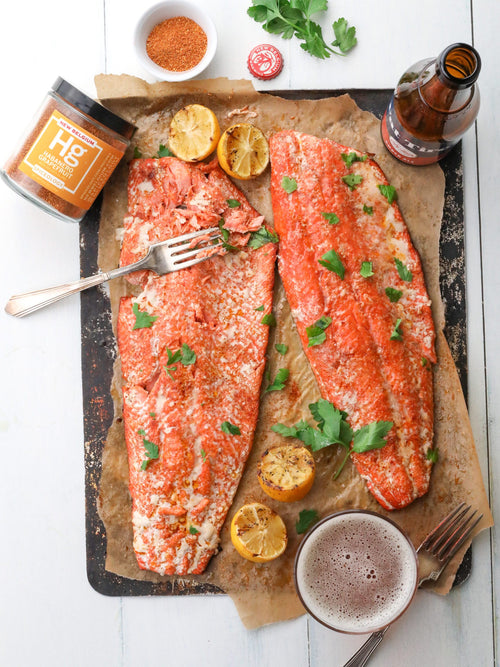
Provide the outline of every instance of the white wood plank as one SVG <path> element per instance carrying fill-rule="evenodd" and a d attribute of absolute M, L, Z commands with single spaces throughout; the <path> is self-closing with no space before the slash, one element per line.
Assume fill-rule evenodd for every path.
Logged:
<path fill-rule="evenodd" d="M 286 665 L 290 667 L 301 667 L 308 664 L 307 629 L 305 616 L 293 620 L 264 627 L 254 630 L 245 630 L 232 602 L 228 596 L 208 596 L 152 598 L 123 599 L 124 667 L 133 667 L 140 664 L 146 667 L 157 665 L 159 656 L 163 655 L 167 664 L 177 664 L 183 667 L 198 667 L 202 665 L 213 665 L 219 667 L 233 667 L 238 664 L 247 667 L 259 667 L 263 665 Z M 158 646 L 161 637 L 164 649 Z M 147 638 L 156 638 L 148 642 Z"/>
<path fill-rule="evenodd" d="M 5 466 L 0 491 L 2 549 L 0 553 L 0 664 L 30 667 L 34 664 L 58 666 L 116 664 L 121 653 L 119 600 L 102 598 L 89 587 L 86 575 L 84 514 L 85 510 L 81 389 L 79 301 L 77 297 L 22 321 L 0 313 L 0 361 L 2 369 L 2 399 L 0 403 L 0 445 Z M 0 130 L 1 164 L 13 150 L 55 79 L 61 75 L 80 88 L 93 94 L 93 72 L 100 67 L 104 52 L 102 3 L 93 0 L 84 7 L 58 0 L 3 4 L 0 10 L 3 32 L 0 48 L 2 67 L 2 97 Z M 0 300 L 3 305 L 11 294 L 79 277 L 78 226 L 59 222 L 12 192 L 2 183 L 0 187 L 2 218 L 2 274 Z"/>

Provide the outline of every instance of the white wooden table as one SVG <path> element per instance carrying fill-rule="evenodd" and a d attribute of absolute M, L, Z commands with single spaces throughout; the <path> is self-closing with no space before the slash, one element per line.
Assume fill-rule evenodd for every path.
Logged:
<path fill-rule="evenodd" d="M 333 633 L 306 617 L 252 631 L 245 630 L 228 596 L 204 597 L 107 598 L 95 592 L 86 581 L 85 512 L 79 298 L 73 297 L 21 321 L 0 313 L 2 396 L 0 404 L 0 442 L 3 471 L 0 486 L 0 664 L 11 667 L 158 665 L 231 667 L 235 665 L 285 667 L 341 665 L 365 639 Z M 245 14 L 250 0 L 198 0 L 213 16 L 219 35 L 219 49 L 206 77 L 248 78 L 246 58 L 253 45 L 273 42 L 284 54 L 285 67 L 278 79 L 259 85 L 259 89 L 392 88 L 406 66 L 459 40 L 474 44 L 484 59 L 479 80 L 483 103 L 476 126 L 463 141 L 465 189 L 469 383 L 470 414 L 485 482 L 490 490 L 494 514 L 500 500 L 494 493 L 500 455 L 500 354 L 498 344 L 500 324 L 500 231 L 498 194 L 500 142 L 498 114 L 500 95 L 497 76 L 500 5 L 497 0 L 346 1 L 331 0 L 325 27 L 341 15 L 357 27 L 359 46 L 347 57 L 321 62 L 303 53 L 296 42 L 286 42 L 267 34 Z M 2 4 L 0 160 L 4 162 L 58 74 L 95 97 L 94 73 L 130 73 L 148 78 L 136 63 L 131 40 L 135 19 L 148 3 L 135 0 L 43 0 Z M 494 531 L 484 533 L 474 542 L 472 575 L 468 582 L 445 598 L 419 591 L 411 608 L 389 633 L 371 663 L 375 666 L 493 666 L 496 653 L 494 620 L 498 614 L 497 543 Z M 2 231 L 1 304 L 12 294 L 79 277 L 79 226 L 58 222 L 0 184 Z"/>

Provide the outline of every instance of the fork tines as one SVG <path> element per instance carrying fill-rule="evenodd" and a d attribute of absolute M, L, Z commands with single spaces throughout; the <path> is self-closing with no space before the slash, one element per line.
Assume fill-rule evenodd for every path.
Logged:
<path fill-rule="evenodd" d="M 209 241 L 221 237 L 221 230 L 217 227 L 210 228 L 207 228 L 174 237 L 165 243 L 168 247 L 175 248 L 179 245 L 179 251 L 187 247 L 192 244 L 196 245 L 205 241 Z"/>
<path fill-rule="evenodd" d="M 419 548 L 425 549 L 431 553 L 441 561 L 447 559 L 451 559 L 465 542 L 484 515 L 477 516 L 477 509 L 471 512 L 472 506 L 461 503 L 430 533 Z"/>

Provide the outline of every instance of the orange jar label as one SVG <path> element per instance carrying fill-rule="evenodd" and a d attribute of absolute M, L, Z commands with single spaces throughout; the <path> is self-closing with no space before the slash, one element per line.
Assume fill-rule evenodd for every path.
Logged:
<path fill-rule="evenodd" d="M 59 112 L 54 110 L 43 129 L 19 166 L 21 171 L 48 190 L 68 202 L 84 210 L 88 210 L 122 157 L 123 153 L 73 122 Z"/>

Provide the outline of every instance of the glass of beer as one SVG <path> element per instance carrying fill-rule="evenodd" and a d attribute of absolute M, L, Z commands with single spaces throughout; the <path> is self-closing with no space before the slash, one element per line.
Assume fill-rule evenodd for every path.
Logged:
<path fill-rule="evenodd" d="M 329 628 L 341 632 L 355 634 L 370 633 L 381 629 L 393 622 L 406 610 L 412 600 L 418 585 L 418 561 L 415 549 L 411 541 L 395 522 L 371 511 L 357 510 L 346 510 L 325 517 L 311 529 L 300 544 L 295 561 L 295 582 L 299 597 L 306 610 L 318 621 Z"/>

